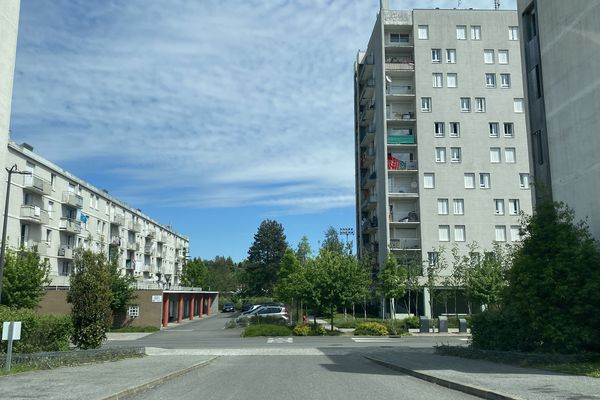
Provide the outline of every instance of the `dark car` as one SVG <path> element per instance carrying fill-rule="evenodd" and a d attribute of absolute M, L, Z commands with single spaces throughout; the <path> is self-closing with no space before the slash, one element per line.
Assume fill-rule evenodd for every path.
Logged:
<path fill-rule="evenodd" d="M 227 303 L 223 305 L 222 312 L 235 312 L 235 308 L 233 304 L 229 303 Z"/>
<path fill-rule="evenodd" d="M 242 313 L 246 312 L 251 310 L 253 306 L 252 304 L 246 303 L 247 304 L 243 304 L 241 310 Z"/>

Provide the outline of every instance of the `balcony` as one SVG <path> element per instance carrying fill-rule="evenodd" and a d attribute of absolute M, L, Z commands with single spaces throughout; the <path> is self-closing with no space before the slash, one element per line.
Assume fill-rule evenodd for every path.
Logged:
<path fill-rule="evenodd" d="M 71 246 L 63 245 L 65 246 L 61 246 L 58 250 L 58 254 L 57 254 L 59 258 L 70 259 L 71 261 L 74 257 L 74 250 Z"/>
<path fill-rule="evenodd" d="M 375 136 L 376 131 L 376 127 L 373 123 L 367 127 L 361 127 L 360 134 L 360 146 L 365 147 L 371 142 L 372 142 Z"/>
<path fill-rule="evenodd" d="M 166 249 L 164 249 L 160 251 L 157 251 L 156 256 L 157 258 L 162 259 L 166 258 L 166 253 L 167 255 Z"/>
<path fill-rule="evenodd" d="M 109 243 L 109 246 L 118 247 L 120 247 L 122 242 L 121 237 L 117 236 L 112 236 Z"/>
<path fill-rule="evenodd" d="M 48 213 L 44 210 L 37 206 L 22 205 L 20 211 L 20 219 L 24 221 L 31 223 L 40 224 L 48 224 L 49 220 Z"/>
<path fill-rule="evenodd" d="M 410 171 L 414 172 L 418 170 L 417 161 L 407 161 L 401 160 L 392 156 L 388 155 L 388 171 L 392 172 L 395 171 Z"/>
<path fill-rule="evenodd" d="M 22 240 L 21 243 L 24 248 L 31 251 L 36 251 L 39 256 L 44 257 L 48 255 L 48 244 L 45 242 L 38 242 L 33 240 L 29 240 L 25 241 Z"/>
<path fill-rule="evenodd" d="M 23 175 L 23 188 L 33 193 L 41 195 L 49 195 L 51 192 L 51 183 L 38 176 L 34 175 Z"/>
<path fill-rule="evenodd" d="M 144 254 L 151 254 L 153 249 L 153 246 L 151 245 L 146 245 L 144 248 Z"/>
<path fill-rule="evenodd" d="M 411 121 L 415 120 L 415 113 L 412 111 L 405 110 L 407 111 L 397 111 L 387 112 L 386 115 L 386 119 L 389 121 Z"/>
<path fill-rule="evenodd" d="M 390 145 L 414 145 L 416 141 L 415 140 L 415 136 L 413 135 L 392 134 L 388 134 L 387 139 L 387 144 Z"/>
<path fill-rule="evenodd" d="M 59 222 L 59 229 L 70 233 L 77 234 L 81 233 L 81 222 L 70 218 L 64 217 L 62 217 Z"/>
<path fill-rule="evenodd" d="M 129 221 L 127 223 L 127 229 L 134 232 L 139 233 L 141 232 L 141 225 L 139 222 Z"/>
<path fill-rule="evenodd" d="M 405 96 L 407 95 L 411 97 L 415 95 L 414 88 L 412 85 L 396 85 L 390 84 L 386 89 L 386 95 L 389 96 Z"/>
<path fill-rule="evenodd" d="M 373 217 L 369 219 L 364 217 L 361 223 L 362 231 L 364 233 L 368 233 L 377 229 L 378 225 L 378 222 L 377 217 Z"/>
<path fill-rule="evenodd" d="M 372 98 L 375 86 L 375 81 L 372 77 L 366 81 L 366 82 L 361 90 L 360 97 L 359 97 L 361 104 L 366 104 L 368 100 Z"/>
<path fill-rule="evenodd" d="M 393 215 L 390 215 L 390 221 L 389 219 L 390 224 L 396 227 L 409 226 L 415 226 L 419 224 L 419 217 L 418 213 L 414 211 L 407 212 L 409 213 L 403 212 L 405 213 L 394 212 Z"/>
<path fill-rule="evenodd" d="M 414 61 L 411 57 L 398 55 L 400 56 L 386 56 L 385 63 L 385 71 L 407 71 L 412 72 L 415 70 Z"/>
<path fill-rule="evenodd" d="M 416 182 L 412 183 L 414 184 L 408 185 L 393 185 L 388 187 L 388 196 L 395 198 L 418 198 L 418 186 Z"/>
<path fill-rule="evenodd" d="M 166 242 L 167 235 L 166 232 L 160 231 L 156 234 L 156 238 L 155 239 L 157 243 L 162 243 Z"/>
<path fill-rule="evenodd" d="M 67 192 L 63 192 L 62 199 L 63 204 L 76 208 L 82 208 L 83 206 L 83 197 L 72 192 L 66 191 Z"/>
<path fill-rule="evenodd" d="M 122 214 L 113 214 L 110 219 L 110 224 L 118 226 L 123 226 L 125 223 L 125 216 Z"/>
<path fill-rule="evenodd" d="M 154 239 L 156 236 L 156 232 L 154 230 L 150 230 L 146 233 L 146 237 L 152 239 Z"/>
<path fill-rule="evenodd" d="M 135 242 L 127 242 L 126 248 L 128 249 L 126 250 L 139 251 L 140 247 L 139 243 Z"/>
<path fill-rule="evenodd" d="M 420 250 L 420 240 L 416 238 L 391 238 L 390 241 L 390 249 L 395 250 Z"/>
<path fill-rule="evenodd" d="M 374 56 L 371 52 L 371 54 L 365 55 L 365 56 L 361 65 L 361 70 L 360 74 L 359 81 L 363 81 L 369 76 L 373 73 L 372 72 L 374 64 Z"/>
<path fill-rule="evenodd" d="M 376 196 L 369 196 L 369 197 L 362 200 L 362 208 L 367 211 L 374 210 L 377 204 L 377 200 Z"/>
<path fill-rule="evenodd" d="M 152 267 L 150 264 L 143 264 L 141 270 L 143 272 L 151 272 L 153 268 Z"/>

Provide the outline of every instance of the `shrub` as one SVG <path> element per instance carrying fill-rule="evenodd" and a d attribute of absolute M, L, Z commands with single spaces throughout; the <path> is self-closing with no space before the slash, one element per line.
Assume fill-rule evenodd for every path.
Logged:
<path fill-rule="evenodd" d="M 421 326 L 420 325 L 419 317 L 415 316 L 411 316 L 411 317 L 404 318 L 402 321 L 406 329 L 417 329 Z"/>
<path fill-rule="evenodd" d="M 295 336 L 308 336 L 311 334 L 311 330 L 309 325 L 307 324 L 303 324 L 299 325 L 296 325 L 291 333 Z"/>
<path fill-rule="evenodd" d="M 160 328 L 159 328 L 155 326 L 125 326 L 123 327 L 111 328 L 110 332 L 119 333 L 148 333 L 160 331 Z"/>
<path fill-rule="evenodd" d="M 311 336 L 321 336 L 326 335 L 327 332 L 324 327 L 318 324 L 312 324 L 311 327 Z"/>
<path fill-rule="evenodd" d="M 388 328 L 384 325 L 380 323 L 376 322 L 365 322 L 367 323 L 362 323 L 358 325 L 354 333 L 355 335 L 370 336 L 388 336 Z"/>
<path fill-rule="evenodd" d="M 254 316 L 250 318 L 249 317 L 248 321 L 250 325 L 258 325 L 262 324 L 273 325 L 287 325 L 288 321 L 280 317 L 270 316 L 262 317 L 258 316 Z"/>
<path fill-rule="evenodd" d="M 471 330 L 473 347 L 481 349 L 492 350 L 531 350 L 526 344 L 536 342 L 533 332 L 527 333 L 520 325 L 519 318 L 511 314 L 504 310 L 488 310 L 471 316 L 469 323 Z M 531 337 L 522 337 L 525 334 Z"/>
<path fill-rule="evenodd" d="M 73 330 L 72 322 L 70 317 L 66 315 L 38 315 L 34 311 L 26 309 L 11 309 L 7 307 L 0 306 L 0 324 L 5 321 L 22 321 L 21 334 L 21 340 L 13 341 L 13 351 L 17 353 L 26 353 L 56 351 L 64 351 L 69 349 L 69 340 Z M 6 352 L 7 342 L 0 342 L 0 348 L 2 352 Z"/>
<path fill-rule="evenodd" d="M 258 325 L 251 325 L 245 328 L 241 335 L 243 337 L 271 336 L 290 336 L 292 332 L 290 328 L 286 326 L 278 325 L 273 325 L 262 324 Z"/>

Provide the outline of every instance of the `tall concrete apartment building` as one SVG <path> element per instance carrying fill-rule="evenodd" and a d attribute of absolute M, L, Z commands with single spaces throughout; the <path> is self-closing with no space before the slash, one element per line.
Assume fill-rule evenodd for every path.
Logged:
<path fill-rule="evenodd" d="M 164 287 L 166 282 L 177 286 L 179 282 L 178 277 L 189 251 L 189 239 L 166 226 L 162 225 L 104 191 L 93 186 L 34 153 L 32 147 L 26 144 L 20 145 L 10 141 L 9 127 L 19 14 L 19 0 L 1 0 L 0 5 L 0 194 L 3 214 L 6 190 L 10 190 L 10 201 L 7 219 L 7 243 L 9 247 L 19 247 L 36 248 L 41 257 L 48 260 L 51 268 L 50 275 L 53 286 L 68 286 L 76 248 L 86 248 L 107 254 L 119 254 L 123 272 L 137 277 L 139 287 Z M 16 164 L 19 171 L 28 171 L 30 175 L 13 174 L 11 184 L 8 189 L 5 167 L 9 168 Z"/>
<path fill-rule="evenodd" d="M 389 252 L 425 263 L 438 263 L 438 249 L 443 246 L 448 252 L 455 243 L 461 252 L 467 252 L 467 244 L 476 241 L 482 249 L 490 248 L 494 242 L 509 243 L 519 240 L 519 212 L 532 213 L 520 51 L 518 19 L 516 11 L 457 9 L 417 9 L 410 11 L 389 10 L 384 0 L 366 50 L 358 53 L 355 69 L 355 123 L 356 199 L 359 254 L 370 253 L 381 269 Z M 430 297 L 426 289 L 420 296 L 420 305 L 427 304 Z M 429 307 L 425 306 L 411 312 L 429 315 Z"/>
<path fill-rule="evenodd" d="M 526 103 L 533 175 L 536 199 L 549 198 L 567 203 L 575 212 L 577 219 L 587 220 L 593 235 L 600 240 L 600 159 L 598 155 L 600 144 L 600 2 L 583 0 L 566 1 L 554 0 L 518 0 L 518 11 L 520 19 L 523 66 L 523 74 L 526 80 Z"/>

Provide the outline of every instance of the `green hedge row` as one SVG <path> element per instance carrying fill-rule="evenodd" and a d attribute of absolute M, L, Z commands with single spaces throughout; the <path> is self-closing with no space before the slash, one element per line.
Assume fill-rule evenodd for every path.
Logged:
<path fill-rule="evenodd" d="M 30 353 L 39 352 L 62 351 L 68 350 L 73 327 L 70 316 L 66 315 L 39 315 L 35 311 L 27 309 L 12 309 L 4 306 L 0 306 L 0 330 L 4 321 L 21 321 L 21 339 L 13 342 L 13 351 L 16 353 Z M 0 342 L 0 349 L 4 354 L 7 349 L 7 341 Z"/>

